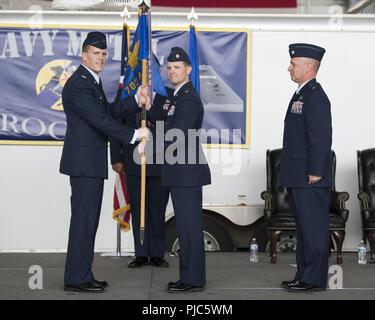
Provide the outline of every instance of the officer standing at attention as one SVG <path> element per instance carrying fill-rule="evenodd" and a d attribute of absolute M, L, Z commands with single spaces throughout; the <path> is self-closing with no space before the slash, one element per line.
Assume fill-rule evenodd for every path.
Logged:
<path fill-rule="evenodd" d="M 211 183 L 210 170 L 203 152 L 198 132 L 202 127 L 204 112 L 202 101 L 189 80 L 189 76 L 192 70 L 189 56 L 182 48 L 173 47 L 168 57 L 167 72 L 170 81 L 174 88 L 170 103 L 166 104 L 162 107 L 165 124 L 165 160 L 161 170 L 161 181 L 162 185 L 169 187 L 175 215 L 180 249 L 179 254 L 180 265 L 179 269 L 180 279 L 167 285 L 168 292 L 178 292 L 201 291 L 206 284 L 204 242 L 203 238 L 202 193 L 202 187 Z M 148 114 L 152 119 L 158 112 L 157 108 L 152 107 Z"/>
<path fill-rule="evenodd" d="M 63 105 L 67 120 L 67 128 L 60 166 L 60 172 L 70 176 L 71 192 L 71 216 L 64 282 L 64 290 L 80 292 L 102 292 L 109 284 L 105 281 L 99 281 L 95 279 L 92 270 L 95 238 L 99 220 L 102 200 L 104 179 L 107 179 L 108 171 L 107 149 L 108 137 L 112 137 L 123 143 L 132 143 L 148 135 L 148 129 L 135 129 L 125 126 L 113 119 L 110 113 L 110 106 L 106 99 L 99 76 L 106 62 L 107 48 L 105 35 L 100 32 L 90 32 L 84 42 L 82 49 L 82 63 L 65 84 L 62 94 Z M 121 104 L 116 104 L 118 108 L 125 107 Z"/>
<path fill-rule="evenodd" d="M 322 87 L 315 79 L 326 49 L 311 44 L 297 43 L 289 45 L 289 51 L 291 59 L 288 70 L 292 80 L 298 84 L 298 88 L 291 99 L 285 119 L 283 145 L 280 174 L 280 185 L 287 188 L 289 202 L 296 222 L 297 240 L 297 249 L 296 253 L 297 271 L 293 280 L 282 282 L 281 286 L 291 292 L 303 292 L 325 290 L 327 283 L 329 247 L 329 214 L 332 178 L 332 164 L 331 155 L 332 133 L 330 102 Z"/>

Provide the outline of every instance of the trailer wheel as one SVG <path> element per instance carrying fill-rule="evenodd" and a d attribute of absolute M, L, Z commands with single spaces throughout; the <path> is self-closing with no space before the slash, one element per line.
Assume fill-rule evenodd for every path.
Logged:
<path fill-rule="evenodd" d="M 218 251 L 234 251 L 233 242 L 229 234 L 222 225 L 222 224 L 213 218 L 209 216 L 205 215 L 203 218 L 203 227 L 204 241 L 205 251 L 211 252 Z M 177 235 L 176 224 L 174 217 L 168 221 L 166 227 L 166 251 L 169 251 L 173 253 L 178 254 L 179 250 L 179 241 Z"/>
<path fill-rule="evenodd" d="M 279 252 L 295 252 L 296 250 L 297 242 L 295 232 L 285 232 L 280 235 L 280 240 L 277 244 L 276 251 Z M 270 251 L 270 242 L 268 242 L 267 246 L 266 251 Z"/>

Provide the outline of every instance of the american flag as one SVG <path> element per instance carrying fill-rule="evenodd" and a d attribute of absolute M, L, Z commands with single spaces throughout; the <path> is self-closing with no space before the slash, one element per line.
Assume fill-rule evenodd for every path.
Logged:
<path fill-rule="evenodd" d="M 125 232 L 130 230 L 131 217 L 130 204 L 129 196 L 126 185 L 125 179 L 125 175 L 121 174 L 116 174 L 116 180 L 114 190 L 114 205 L 113 218 L 120 224 L 121 230 Z"/>
<path fill-rule="evenodd" d="M 120 225 L 122 231 L 126 232 L 126 231 L 130 230 L 131 216 L 129 194 L 127 188 L 124 174 L 117 174 L 114 188 L 113 217 Z M 118 89 L 121 90 L 122 88 L 124 77 L 128 56 L 129 40 L 130 39 L 129 30 L 127 23 L 124 23 L 123 26 L 122 39 L 121 64 L 120 77 L 118 85 Z"/>

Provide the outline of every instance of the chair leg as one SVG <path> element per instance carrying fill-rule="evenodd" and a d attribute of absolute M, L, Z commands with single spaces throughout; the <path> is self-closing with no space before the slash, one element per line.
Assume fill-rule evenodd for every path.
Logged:
<path fill-rule="evenodd" d="M 271 231 L 270 232 L 270 238 L 271 243 L 270 247 L 271 263 L 274 264 L 276 263 L 277 259 L 276 254 L 276 250 L 277 242 L 280 241 L 281 230 L 273 230 Z"/>
<path fill-rule="evenodd" d="M 328 254 L 330 258 L 331 256 L 331 250 L 333 246 L 332 242 L 333 243 L 332 237 L 330 235 L 329 244 L 329 249 Z"/>
<path fill-rule="evenodd" d="M 369 240 L 370 246 L 371 256 L 370 254 L 370 259 L 369 263 L 372 264 L 374 264 L 375 262 L 375 230 L 366 230 L 366 235 L 368 240 Z"/>
<path fill-rule="evenodd" d="M 271 237 L 271 232 L 268 228 L 267 231 L 267 238 L 269 239 L 270 245 L 269 255 L 271 258 L 272 254 L 272 250 Z"/>
<path fill-rule="evenodd" d="M 333 230 L 331 232 L 336 244 L 337 250 L 337 264 L 342 264 L 342 249 L 345 236 L 345 231 L 343 230 Z"/>

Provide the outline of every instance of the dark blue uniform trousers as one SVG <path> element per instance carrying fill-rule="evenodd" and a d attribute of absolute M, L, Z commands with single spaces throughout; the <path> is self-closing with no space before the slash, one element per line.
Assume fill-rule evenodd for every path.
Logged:
<path fill-rule="evenodd" d="M 165 212 L 169 197 L 169 191 L 167 187 L 161 186 L 161 177 L 146 177 L 146 197 L 144 245 L 140 245 L 140 213 L 141 191 L 141 177 L 134 175 L 127 175 L 126 178 L 127 188 L 129 192 L 132 218 L 133 240 L 134 238 L 135 255 L 139 257 L 164 257 L 165 249 Z"/>
<path fill-rule="evenodd" d="M 297 248 L 296 252 L 297 268 L 297 272 L 295 276 L 295 280 L 299 280 L 309 284 L 316 285 L 322 288 L 326 288 L 328 271 L 329 247 L 329 219 L 330 197 L 331 192 L 329 188 L 288 188 L 288 192 L 289 202 L 296 221 L 297 239 Z"/>
<path fill-rule="evenodd" d="M 65 276 L 64 280 L 65 284 L 75 285 L 89 282 L 93 280 L 92 266 L 94 255 L 95 238 L 98 226 L 102 201 L 104 180 L 100 178 L 91 178 L 90 177 L 70 177 L 71 188 L 72 192 L 71 199 L 71 212 L 72 212 L 70 225 L 69 236 L 68 250 L 66 259 Z"/>
<path fill-rule="evenodd" d="M 205 286 L 206 282 L 205 267 L 205 258 L 203 234 L 202 211 L 202 187 L 170 187 L 170 191 L 172 199 L 175 216 L 180 248 L 179 256 L 180 262 L 180 279 L 183 283 L 195 286 Z"/>

